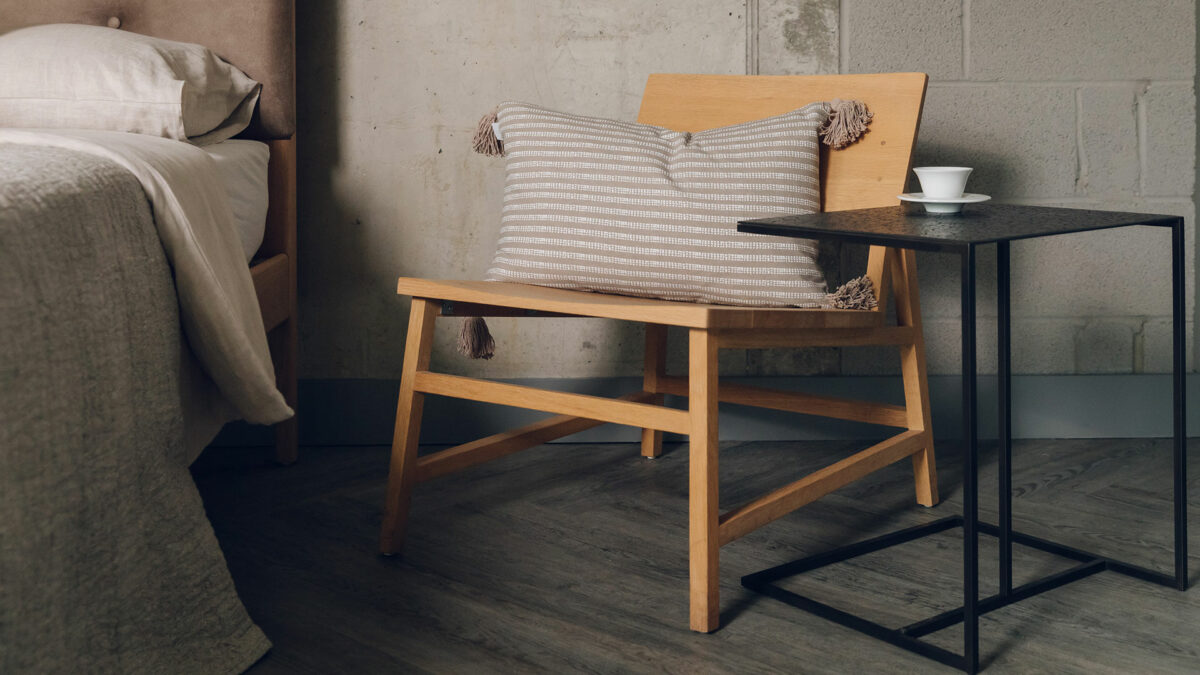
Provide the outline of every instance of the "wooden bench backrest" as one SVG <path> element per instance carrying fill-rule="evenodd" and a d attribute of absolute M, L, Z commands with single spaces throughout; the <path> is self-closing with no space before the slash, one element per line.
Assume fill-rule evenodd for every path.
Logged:
<path fill-rule="evenodd" d="M 828 101 L 835 98 L 863 100 L 875 115 L 865 134 L 849 148 L 833 151 L 821 145 L 820 176 L 823 212 L 896 205 L 904 188 L 919 127 L 927 81 L 923 72 L 845 75 L 785 76 L 651 74 L 645 87 L 638 121 L 681 131 L 696 132 L 785 113 L 816 101 Z M 867 276 L 872 280 L 880 306 L 874 310 L 882 323 L 889 297 L 892 260 L 897 260 L 895 251 L 872 245 L 868 258 Z"/>
<path fill-rule="evenodd" d="M 651 74 L 644 90 L 638 121 L 681 131 L 695 132 L 781 114 L 814 102 L 837 98 L 863 100 L 875 116 L 861 140 L 843 150 L 833 151 L 822 145 L 821 174 L 823 211 L 833 211 L 894 205 L 899 203 L 897 195 L 903 192 L 921 116 L 927 78 L 924 73 L 891 73 L 883 74 L 792 76 Z"/>

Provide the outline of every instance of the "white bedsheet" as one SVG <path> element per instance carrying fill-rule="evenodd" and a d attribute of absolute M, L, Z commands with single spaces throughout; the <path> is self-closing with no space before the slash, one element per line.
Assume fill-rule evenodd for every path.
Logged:
<path fill-rule="evenodd" d="M 230 204 L 213 158 L 203 150 L 187 143 L 153 136 L 109 131 L 0 129 L 0 142 L 55 146 L 89 153 L 115 161 L 138 178 L 151 206 L 157 230 L 174 275 L 182 323 L 189 345 L 221 393 L 243 418 L 252 423 L 271 424 L 291 417 L 293 413 L 275 385 L 273 369 L 256 295 L 234 223 Z"/>
<path fill-rule="evenodd" d="M 214 159 L 223 185 L 229 198 L 234 224 L 239 236 L 246 262 L 250 262 L 263 242 L 269 198 L 268 181 L 269 145 L 257 141 L 234 139 L 200 147 Z"/>

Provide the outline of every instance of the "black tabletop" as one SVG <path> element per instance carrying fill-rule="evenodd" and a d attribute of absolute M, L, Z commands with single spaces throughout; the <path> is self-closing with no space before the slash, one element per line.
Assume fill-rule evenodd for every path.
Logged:
<path fill-rule="evenodd" d="M 804 238 L 825 239 L 930 250 L 962 249 L 973 245 L 1134 225 L 1173 226 L 1181 219 L 1177 216 L 1113 212 L 1052 207 L 999 204 L 967 205 L 961 214 L 927 215 L 920 206 L 897 206 L 789 216 L 740 221 L 738 231 Z"/>

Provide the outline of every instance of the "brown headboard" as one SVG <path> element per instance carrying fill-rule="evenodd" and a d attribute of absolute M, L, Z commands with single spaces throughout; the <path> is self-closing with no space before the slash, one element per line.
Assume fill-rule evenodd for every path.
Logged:
<path fill-rule="evenodd" d="M 0 33 L 32 25 L 68 23 L 117 26 L 121 29 L 171 40 L 203 44 L 263 84 L 259 109 L 251 125 L 241 136 L 263 140 L 288 138 L 295 133 L 294 0 L 238 0 L 216 3 L 193 0 L 34 0 L 29 2 L 0 2 Z"/>

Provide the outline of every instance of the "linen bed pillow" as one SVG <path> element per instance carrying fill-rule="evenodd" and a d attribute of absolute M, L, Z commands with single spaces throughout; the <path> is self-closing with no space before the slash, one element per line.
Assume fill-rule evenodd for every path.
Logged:
<path fill-rule="evenodd" d="M 203 145 L 231 138 L 248 126 L 262 86 L 202 45 L 170 41 L 111 28 L 76 24 L 52 24 L 23 28 L 0 36 L 0 127 L 14 127 L 97 129 L 155 135 Z"/>
<path fill-rule="evenodd" d="M 815 242 L 736 232 L 738 219 L 819 211 L 819 129 L 828 118 L 829 105 L 818 102 L 779 116 L 691 134 L 659 127 L 556 112 L 532 105 L 508 102 L 497 107 L 496 124 L 506 158 L 507 177 L 499 242 L 487 279 L 678 301 L 772 307 L 822 305 L 827 296 Z"/>

